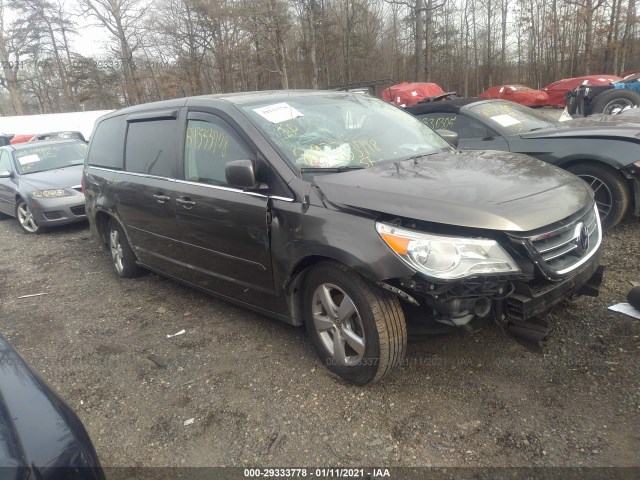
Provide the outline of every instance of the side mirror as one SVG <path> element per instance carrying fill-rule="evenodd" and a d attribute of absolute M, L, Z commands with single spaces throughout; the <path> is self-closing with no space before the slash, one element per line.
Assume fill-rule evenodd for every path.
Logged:
<path fill-rule="evenodd" d="M 255 187 L 257 183 L 255 178 L 255 174 L 252 160 L 235 160 L 227 163 L 225 167 L 225 174 L 227 182 L 230 186 L 245 188 L 251 188 Z"/>
<path fill-rule="evenodd" d="M 458 146 L 459 137 L 457 133 L 449 130 L 439 129 L 441 130 L 436 130 L 436 134 L 437 133 L 449 143 L 453 146 L 457 148 Z"/>
<path fill-rule="evenodd" d="M 0 178 L 11 178 L 11 172 L 7 170 L 4 170 L 0 171 Z"/>
<path fill-rule="evenodd" d="M 505 95 L 512 95 L 513 93 L 512 89 L 506 88 L 504 92 Z"/>

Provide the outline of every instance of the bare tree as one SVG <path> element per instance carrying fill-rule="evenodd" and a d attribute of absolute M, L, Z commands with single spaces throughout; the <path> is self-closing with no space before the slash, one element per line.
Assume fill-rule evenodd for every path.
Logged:
<path fill-rule="evenodd" d="M 133 56 L 139 45 L 135 33 L 137 29 L 142 27 L 142 22 L 145 12 L 144 6 L 137 0 L 80 0 L 84 15 L 96 19 L 112 36 L 117 44 L 113 51 L 117 54 L 121 64 L 125 83 L 125 93 L 128 104 L 142 103 L 143 98 L 141 89 L 135 73 L 135 64 Z"/>

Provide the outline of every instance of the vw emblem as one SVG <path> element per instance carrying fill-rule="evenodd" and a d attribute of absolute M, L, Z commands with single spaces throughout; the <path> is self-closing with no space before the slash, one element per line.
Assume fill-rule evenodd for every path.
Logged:
<path fill-rule="evenodd" d="M 589 235 L 587 227 L 584 223 L 580 223 L 576 226 L 574 238 L 576 242 L 576 252 L 580 255 L 584 255 L 589 248 Z"/>

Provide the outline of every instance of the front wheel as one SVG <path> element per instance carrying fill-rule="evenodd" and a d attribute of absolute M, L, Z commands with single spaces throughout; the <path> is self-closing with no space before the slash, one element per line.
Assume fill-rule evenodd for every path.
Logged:
<path fill-rule="evenodd" d="M 34 234 L 41 233 L 43 229 L 39 225 L 33 216 L 31 211 L 26 203 L 23 199 L 18 199 L 16 206 L 16 218 L 19 224 L 23 231 L 29 234 Z"/>
<path fill-rule="evenodd" d="M 108 245 L 113 267 L 117 275 L 122 278 L 133 278 L 139 275 L 139 268 L 136 262 L 136 258 L 134 253 L 130 246 L 126 236 L 121 226 L 114 220 L 110 220 L 108 224 Z"/>
<path fill-rule="evenodd" d="M 623 176 L 612 168 L 605 165 L 591 164 L 578 164 L 568 168 L 569 171 L 581 178 L 592 188 L 603 228 L 607 229 L 616 225 L 622 220 L 627 212 L 631 202 L 631 197 L 628 186 Z"/>
<path fill-rule="evenodd" d="M 405 352 L 407 343 L 407 331 L 404 316 L 398 299 L 343 265 L 336 262 L 325 262 L 317 265 L 309 272 L 304 293 L 305 323 L 311 340 L 319 356 L 328 369 L 347 381 L 361 385 L 379 381 L 388 375 L 400 364 Z"/>

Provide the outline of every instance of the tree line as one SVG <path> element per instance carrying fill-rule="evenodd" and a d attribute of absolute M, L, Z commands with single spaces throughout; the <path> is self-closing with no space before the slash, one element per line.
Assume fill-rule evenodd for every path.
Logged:
<path fill-rule="evenodd" d="M 316 88 L 381 79 L 436 82 L 445 89 L 470 97 L 495 84 L 520 83 L 539 88 L 558 79 L 587 74 L 618 74 L 640 67 L 640 53 L 635 0 L 158 0 L 0 0 L 0 85 L 6 100 L 0 104 L 0 114 L 5 115 L 117 108 L 145 102 L 192 95 L 269 89 Z M 89 58 L 74 50 L 88 24 L 108 34 L 108 43 Z"/>

